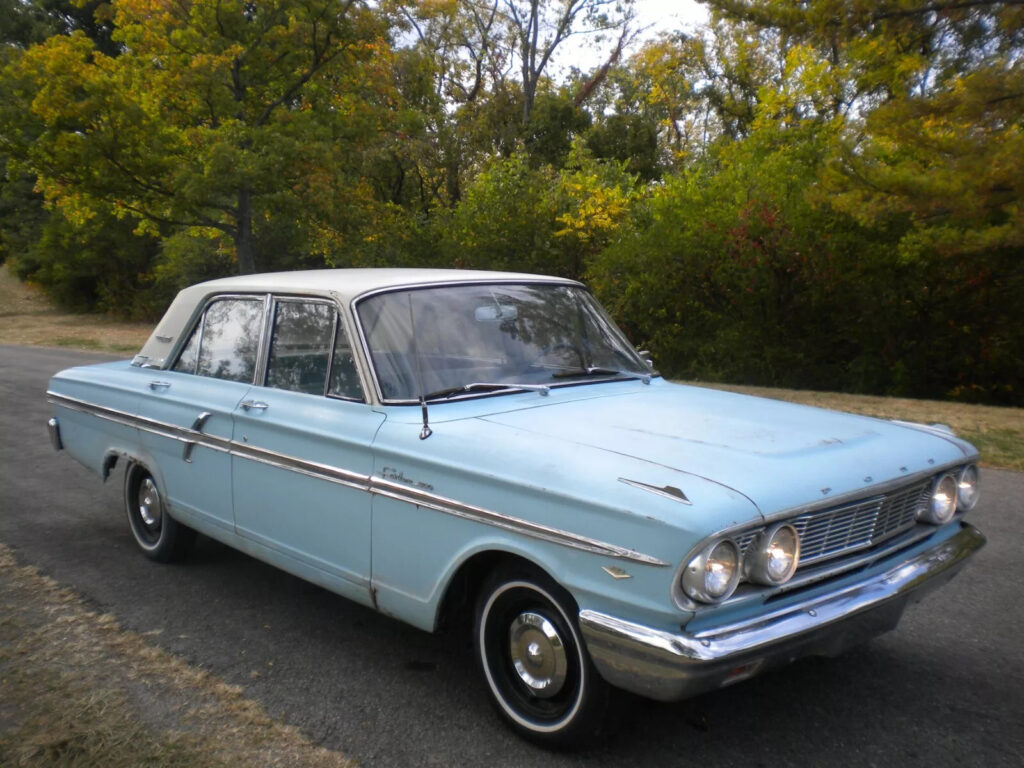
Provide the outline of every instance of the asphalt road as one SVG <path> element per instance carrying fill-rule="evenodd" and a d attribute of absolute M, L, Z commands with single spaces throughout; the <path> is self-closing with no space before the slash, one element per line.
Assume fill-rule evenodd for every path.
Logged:
<path fill-rule="evenodd" d="M 49 375 L 67 366 L 106 359 L 89 353 L 0 346 L 0 538 L 25 563 L 34 564 L 134 631 L 151 633 L 152 642 L 242 688 L 276 717 L 300 728 L 314 741 L 358 760 L 363 766 L 625 766 L 1011 766 L 1024 766 L 1024 534 L 1020 520 L 1024 473 L 983 471 L 983 497 L 971 519 L 989 537 L 989 544 L 958 578 L 909 611 L 899 629 L 837 659 L 809 659 L 738 685 L 673 706 L 631 699 L 621 713 L 619 731 L 599 749 L 583 755 L 548 754 L 513 737 L 491 712 L 465 639 L 429 635 L 367 610 L 202 537 L 191 561 L 170 567 L 151 563 L 135 549 L 122 514 L 120 472 L 105 485 L 66 455 L 52 452 L 44 426 L 50 412 L 43 396 Z"/>

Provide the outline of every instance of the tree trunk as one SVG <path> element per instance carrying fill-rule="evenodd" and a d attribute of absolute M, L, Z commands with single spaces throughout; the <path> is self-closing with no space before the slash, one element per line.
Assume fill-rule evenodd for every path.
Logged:
<path fill-rule="evenodd" d="M 237 224 L 234 238 L 239 274 L 253 274 L 256 270 L 252 226 L 252 210 L 251 191 L 247 189 L 238 189 Z"/>

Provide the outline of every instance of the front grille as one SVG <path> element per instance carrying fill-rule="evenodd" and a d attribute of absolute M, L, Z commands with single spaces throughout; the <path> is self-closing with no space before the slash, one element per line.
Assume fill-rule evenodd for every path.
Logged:
<path fill-rule="evenodd" d="M 927 480 L 909 486 L 844 505 L 802 514 L 787 521 L 797 530 L 801 543 L 800 567 L 872 547 L 914 527 L 918 510 L 927 502 L 932 482 Z M 743 532 L 736 540 L 742 551 L 746 551 L 764 528 Z"/>

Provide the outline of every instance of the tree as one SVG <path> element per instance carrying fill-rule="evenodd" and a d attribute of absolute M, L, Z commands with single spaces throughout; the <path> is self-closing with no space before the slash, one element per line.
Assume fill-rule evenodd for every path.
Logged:
<path fill-rule="evenodd" d="M 385 0 L 380 4 L 393 24 L 412 39 L 411 50 L 399 50 L 398 57 L 421 75 L 431 71 L 433 87 L 429 95 L 420 80 L 404 80 L 402 90 L 421 108 L 423 133 L 408 138 L 417 145 L 419 161 L 403 156 L 395 169 L 400 177 L 405 173 L 423 186 L 435 203 L 448 208 L 460 202 L 464 186 L 496 153 L 507 158 L 525 146 L 535 164 L 562 164 L 574 136 L 590 124 L 583 106 L 605 76 L 601 72 L 570 87 L 559 87 L 550 76 L 551 65 L 567 41 L 574 36 L 590 36 L 594 45 L 605 45 L 607 35 L 613 36 L 609 61 L 617 60 L 632 32 L 632 0 L 438 0 L 431 2 Z"/>
<path fill-rule="evenodd" d="M 806 62 L 827 62 L 835 78 L 828 80 L 814 67 L 802 88 L 805 102 L 814 100 L 814 91 L 830 91 L 844 124 L 843 141 L 837 145 L 829 176 L 829 201 L 868 224 L 905 227 L 901 250 L 906 258 L 932 249 L 951 255 L 1024 247 L 1024 179 L 1018 169 L 1024 146 L 1024 5 L 1020 2 L 937 0 L 883 0 L 868 3 L 851 0 L 813 0 L 799 4 L 770 0 L 708 0 L 720 15 L 785 34 Z"/>
<path fill-rule="evenodd" d="M 89 37 L 100 50 L 111 56 L 117 55 L 119 48 L 111 39 L 112 26 L 108 6 L 101 0 L 0 0 L 0 71 L 17 61 L 26 49 L 55 35 L 68 35 L 78 31 Z M 41 196 L 35 191 L 35 177 L 6 153 L 5 142 L 0 142 L 0 264 L 9 257 L 28 253 L 43 236 L 47 216 Z M 0 83 L 0 112 L 19 108 L 5 81 Z M 19 137 L 19 143 L 26 145 L 35 140 L 32 129 Z"/>
<path fill-rule="evenodd" d="M 531 155 L 522 150 L 492 161 L 468 186 L 464 198 L 449 216 L 440 220 L 440 248 L 447 264 L 465 268 L 500 269 L 559 275 L 581 280 L 591 260 L 612 240 L 628 217 L 634 198 L 640 194 L 633 177 L 618 163 L 596 161 L 579 141 L 571 149 L 564 169 L 533 163 Z"/>
<path fill-rule="evenodd" d="M 115 39 L 125 50 L 116 59 L 105 55 L 81 34 L 53 38 L 29 49 L 6 77 L 17 81 L 25 121 L 36 123 L 39 137 L 30 145 L 15 148 L 37 174 L 46 199 L 62 208 L 71 221 L 89 218 L 105 207 L 139 220 L 140 232 L 163 233 L 183 228 L 211 231 L 230 238 L 239 272 L 251 272 L 258 266 L 253 223 L 284 211 L 298 218 L 311 209 L 331 208 L 339 170 L 345 169 L 344 148 L 367 139 L 378 126 L 374 105 L 387 96 L 389 50 L 375 15 L 350 0 L 274 0 L 257 4 L 233 0 L 194 0 L 171 3 L 123 0 L 114 5 Z"/>
<path fill-rule="evenodd" d="M 547 3 L 536 0 L 490 0 L 502 18 L 507 29 L 507 42 L 518 64 L 523 95 L 522 121 L 525 125 L 530 119 L 536 100 L 539 85 L 557 49 L 571 36 L 585 34 L 597 34 L 612 30 L 620 32 L 632 22 L 632 0 L 553 0 Z M 624 37 L 620 37 L 619 48 Z"/>

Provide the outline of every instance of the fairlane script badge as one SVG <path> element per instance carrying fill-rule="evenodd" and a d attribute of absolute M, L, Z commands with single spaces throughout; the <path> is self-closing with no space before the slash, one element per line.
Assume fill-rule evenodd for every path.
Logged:
<path fill-rule="evenodd" d="M 430 484 L 410 479 L 405 476 L 401 471 L 391 467 L 383 467 L 381 473 L 384 479 L 400 483 L 428 491 L 433 491 L 433 486 Z"/>

